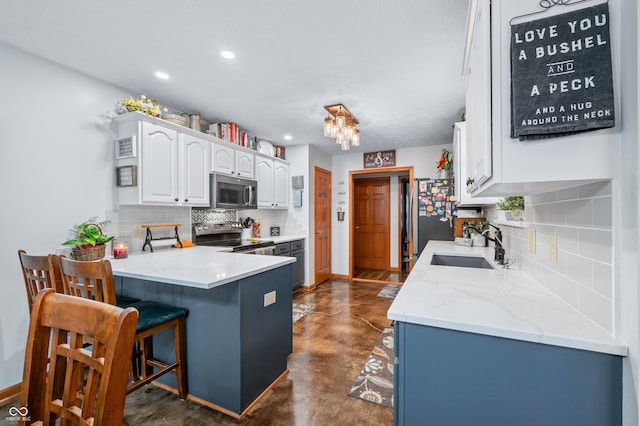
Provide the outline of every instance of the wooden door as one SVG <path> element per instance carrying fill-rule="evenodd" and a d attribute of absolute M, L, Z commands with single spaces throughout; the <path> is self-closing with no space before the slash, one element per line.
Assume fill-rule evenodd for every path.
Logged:
<path fill-rule="evenodd" d="M 315 205 L 314 212 L 314 227 L 315 231 L 314 240 L 314 278 L 315 284 L 319 284 L 324 281 L 330 278 L 331 274 L 331 172 L 314 166 L 314 201 Z"/>
<path fill-rule="evenodd" d="M 354 268 L 389 269 L 390 261 L 390 178 L 380 178 L 354 180 L 354 210 L 353 214 L 354 236 L 353 254 L 354 258 Z"/>

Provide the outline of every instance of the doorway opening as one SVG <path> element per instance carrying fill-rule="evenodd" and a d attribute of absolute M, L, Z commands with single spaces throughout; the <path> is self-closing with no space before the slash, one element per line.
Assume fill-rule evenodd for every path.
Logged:
<path fill-rule="evenodd" d="M 353 281 L 370 281 L 400 284 L 404 282 L 412 266 L 410 254 L 413 248 L 411 225 L 411 185 L 413 181 L 413 166 L 392 168 L 355 171 L 350 172 L 349 229 L 349 278 Z"/>

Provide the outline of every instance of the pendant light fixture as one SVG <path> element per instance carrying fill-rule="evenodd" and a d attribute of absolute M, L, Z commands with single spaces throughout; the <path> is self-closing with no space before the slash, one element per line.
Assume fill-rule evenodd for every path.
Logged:
<path fill-rule="evenodd" d="M 351 146 L 359 146 L 360 142 L 360 133 L 356 126 L 360 123 L 343 104 L 337 104 L 323 107 L 328 111 L 329 116 L 324 119 L 324 124 L 323 133 L 325 137 L 335 138 L 338 145 L 341 145 L 343 151 L 349 150 Z"/>

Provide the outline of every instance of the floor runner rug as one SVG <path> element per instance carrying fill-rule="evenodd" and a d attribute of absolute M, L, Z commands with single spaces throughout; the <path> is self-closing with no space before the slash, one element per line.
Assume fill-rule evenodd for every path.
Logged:
<path fill-rule="evenodd" d="M 393 408 L 393 375 L 395 355 L 394 354 L 394 334 L 392 328 L 385 328 L 378 339 L 364 366 L 352 386 L 349 395 L 358 398 L 390 408 Z"/>
<path fill-rule="evenodd" d="M 309 305 L 299 304 L 293 303 L 293 309 L 292 318 L 294 323 L 299 320 L 305 316 L 310 312 L 315 309 L 315 306 Z"/>
<path fill-rule="evenodd" d="M 400 285 L 394 284 L 387 284 L 379 293 L 377 296 L 387 298 L 394 299 L 398 293 L 401 287 Z"/>

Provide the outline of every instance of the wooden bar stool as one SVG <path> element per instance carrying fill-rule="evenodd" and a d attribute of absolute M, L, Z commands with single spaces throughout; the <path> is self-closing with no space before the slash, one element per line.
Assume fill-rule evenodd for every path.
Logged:
<path fill-rule="evenodd" d="M 133 345 L 138 313 L 134 308 L 124 309 L 89 300 L 58 294 L 52 289 L 47 289 L 37 294 L 32 309 L 25 355 L 20 407 L 26 407 L 32 425 L 56 425 L 58 417 L 62 425 L 68 424 L 122 425 L 131 352 Z M 91 350 L 86 349 L 84 344 L 88 340 L 92 341 Z"/>
<path fill-rule="evenodd" d="M 18 252 L 26 288 L 30 311 L 34 300 L 38 292 L 48 288 L 54 288 L 56 292 L 64 294 L 65 292 L 62 285 L 59 269 L 53 262 L 53 255 L 28 255 L 25 250 L 20 249 Z M 117 296 L 115 305 L 123 308 L 127 307 L 133 303 L 140 301 L 139 299 L 123 296 Z"/>
<path fill-rule="evenodd" d="M 178 392 L 181 399 L 185 399 L 187 395 L 187 383 L 184 326 L 184 320 L 188 310 L 183 308 L 150 301 L 139 301 L 130 305 L 138 310 L 139 314 L 135 339 L 139 348 L 139 354 L 133 354 L 138 364 L 138 370 L 141 376 L 128 387 L 127 393 L 133 392 L 144 385 L 169 372 L 176 375 Z M 110 304 L 115 304 L 115 289 L 111 265 L 108 260 L 88 262 L 70 260 L 62 256 L 53 255 L 52 262 L 59 269 L 64 293 L 100 301 Z M 153 353 L 152 336 L 157 333 L 173 327 L 175 351 L 175 363 L 166 363 L 154 358 Z"/>
<path fill-rule="evenodd" d="M 52 263 L 51 255 L 47 256 L 40 256 L 28 255 L 25 250 L 19 249 L 18 253 L 25 283 L 29 309 L 31 313 L 33 303 L 38 293 L 43 290 L 48 289 L 52 289 L 61 292 L 56 286 L 60 282 L 59 272 L 53 267 Z"/>

